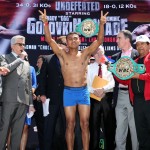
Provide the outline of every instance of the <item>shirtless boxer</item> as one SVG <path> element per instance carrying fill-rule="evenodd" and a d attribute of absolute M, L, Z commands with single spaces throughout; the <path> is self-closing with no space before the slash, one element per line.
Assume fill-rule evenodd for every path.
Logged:
<path fill-rule="evenodd" d="M 46 14 L 46 10 L 44 8 L 44 12 L 40 11 L 38 12 L 41 14 L 40 17 L 44 24 L 44 29 L 45 37 L 46 41 L 60 60 L 62 75 L 63 75 L 65 88 L 64 89 L 64 105 L 66 120 L 66 139 L 68 150 L 73 150 L 74 142 L 75 115 L 77 107 L 78 105 L 78 109 L 80 118 L 80 123 L 82 134 L 83 149 L 85 150 L 89 150 L 89 142 L 90 138 L 89 131 L 89 124 L 90 106 L 90 102 L 89 93 L 87 89 L 87 83 L 86 79 L 87 73 L 87 66 L 92 53 L 94 53 L 97 49 L 103 42 L 104 34 L 104 25 L 106 22 L 106 17 L 108 13 L 108 11 L 104 16 L 102 11 L 100 20 L 99 31 L 97 38 L 89 47 L 87 47 L 81 51 L 77 50 L 81 42 L 78 33 L 74 32 L 69 33 L 66 37 L 66 41 L 69 52 L 66 52 L 61 48 L 58 45 L 52 38 L 51 34 L 49 30 L 49 26 Z"/>

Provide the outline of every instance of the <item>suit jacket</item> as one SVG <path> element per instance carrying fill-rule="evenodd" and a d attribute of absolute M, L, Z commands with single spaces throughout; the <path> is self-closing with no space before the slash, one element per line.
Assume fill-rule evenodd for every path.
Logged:
<path fill-rule="evenodd" d="M 3 83 L 2 87 L 3 89 L 1 99 L 2 102 L 16 102 L 23 103 L 27 105 L 33 104 L 32 98 L 32 94 L 31 79 L 29 63 L 26 61 L 24 61 L 19 58 L 15 59 L 17 58 L 11 53 L 10 54 L 4 55 L 1 56 L 1 66 L 4 66 L 11 70 L 10 71 L 6 76 L 3 76 Z"/>
<path fill-rule="evenodd" d="M 64 81 L 62 76 L 60 64 L 58 59 L 56 55 L 54 54 L 50 54 L 52 55 L 48 55 L 45 59 L 45 61 L 42 66 L 40 73 L 40 83 L 39 81 L 40 89 L 40 95 L 46 95 L 47 98 L 50 98 L 50 105 L 63 105 L 63 97 Z"/>
<path fill-rule="evenodd" d="M 1 97 L 2 89 L 2 78 L 0 74 L 0 95 Z"/>
<path fill-rule="evenodd" d="M 118 91 L 119 87 L 118 89 L 119 83 L 115 78 L 115 85 L 113 95 L 114 105 L 115 107 L 117 102 L 118 96 Z M 131 54 L 131 58 L 135 60 L 139 55 L 137 51 L 138 50 L 132 49 Z M 122 52 L 119 52 L 113 55 L 112 56 L 111 58 L 116 61 L 120 59 L 121 57 Z"/>

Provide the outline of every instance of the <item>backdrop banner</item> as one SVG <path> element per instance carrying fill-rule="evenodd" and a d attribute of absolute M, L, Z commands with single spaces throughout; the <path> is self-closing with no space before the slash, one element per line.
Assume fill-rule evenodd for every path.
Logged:
<path fill-rule="evenodd" d="M 38 55 L 49 54 L 52 52 L 50 47 L 46 44 L 44 37 L 43 24 L 41 20 L 39 20 L 39 14 L 38 10 L 42 11 L 46 8 L 49 23 L 49 27 L 51 31 L 53 38 L 56 39 L 60 36 L 66 35 L 70 32 L 75 31 L 76 26 L 84 20 L 88 18 L 99 24 L 100 14 L 102 9 L 104 13 L 109 12 L 107 18 L 107 22 L 105 26 L 105 33 L 103 46 L 104 46 L 107 56 L 110 56 L 120 50 L 119 49 L 116 44 L 116 36 L 119 31 L 125 29 L 130 30 L 133 34 L 133 44 L 137 35 L 144 34 L 150 36 L 150 1 L 140 0 L 142 1 L 129 0 L 131 1 L 108 1 L 86 0 L 71 1 L 63 0 L 14 0 L 0 0 L 0 54 L 2 54 L 10 52 L 10 39 L 13 35 L 20 34 L 26 36 L 26 50 L 29 55 L 30 64 L 35 65 L 36 59 Z M 96 35 L 87 38 L 81 35 L 81 39 L 82 43 L 78 49 L 81 50 L 92 42 L 96 39 Z"/>

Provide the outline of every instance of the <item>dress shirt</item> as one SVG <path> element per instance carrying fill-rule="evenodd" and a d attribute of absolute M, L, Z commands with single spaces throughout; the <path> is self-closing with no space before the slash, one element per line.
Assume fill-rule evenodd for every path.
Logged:
<path fill-rule="evenodd" d="M 121 57 L 123 56 L 126 56 L 131 57 L 131 52 L 133 48 L 131 47 L 130 49 L 124 52 L 122 50 Z"/>
<path fill-rule="evenodd" d="M 95 77 L 96 76 L 98 75 L 99 65 L 97 62 L 95 62 L 93 63 L 89 65 L 88 64 L 87 79 L 87 83 L 89 92 L 93 93 L 93 91 L 92 84 Z M 112 92 L 113 90 L 114 85 L 115 87 L 115 82 L 113 76 L 111 72 L 107 70 L 107 65 L 103 64 L 101 66 L 102 74 L 102 78 L 110 82 L 102 88 L 105 90 L 103 91 L 108 92 Z"/>
<path fill-rule="evenodd" d="M 12 51 L 11 53 L 15 56 L 13 57 L 17 57 L 16 58 L 21 60 L 21 62 L 25 61 L 18 56 L 20 55 L 18 55 L 14 52 Z"/>
<path fill-rule="evenodd" d="M 16 53 L 12 51 L 12 53 L 17 59 L 18 57 L 18 55 Z"/>

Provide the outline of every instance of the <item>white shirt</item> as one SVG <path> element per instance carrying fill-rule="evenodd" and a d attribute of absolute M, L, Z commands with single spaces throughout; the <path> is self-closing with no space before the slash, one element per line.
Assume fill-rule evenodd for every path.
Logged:
<path fill-rule="evenodd" d="M 17 59 L 18 57 L 18 55 L 16 53 L 12 51 L 12 53 Z"/>
<path fill-rule="evenodd" d="M 89 65 L 88 64 L 87 77 L 87 84 L 89 92 L 93 93 L 93 91 L 92 84 L 95 77 L 96 76 L 98 75 L 99 65 L 97 62 L 95 62 L 93 63 Z M 107 70 L 107 65 L 103 64 L 102 64 L 101 68 L 102 72 L 102 78 L 110 82 L 102 88 L 105 90 L 103 91 L 108 92 L 112 92 L 113 90 L 114 85 L 115 87 L 115 82 L 113 76 L 111 72 Z"/>
<path fill-rule="evenodd" d="M 11 52 L 16 58 L 21 60 L 22 63 L 24 60 L 20 58 L 18 58 L 18 55 L 14 52 L 13 51 Z"/>

